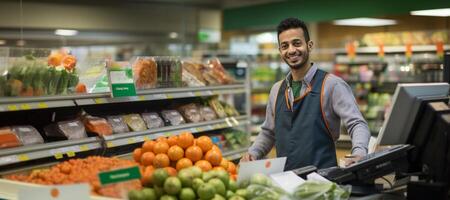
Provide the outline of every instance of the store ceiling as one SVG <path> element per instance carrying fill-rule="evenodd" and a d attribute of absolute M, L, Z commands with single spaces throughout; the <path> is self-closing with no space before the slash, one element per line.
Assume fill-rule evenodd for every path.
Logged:
<path fill-rule="evenodd" d="M 168 5 L 172 4 L 181 5 L 192 7 L 211 8 L 223 9 L 224 8 L 235 8 L 240 7 L 257 5 L 278 2 L 287 1 L 285 0 L 79 0 L 75 1 L 71 0 L 23 0 L 23 2 L 29 2 L 52 3 L 75 4 L 102 4 L 106 5 L 121 4 L 132 4 L 136 3 L 153 4 L 163 4 Z M 17 2 L 17 0 L 2 0 L 5 1 L 12 1 Z"/>

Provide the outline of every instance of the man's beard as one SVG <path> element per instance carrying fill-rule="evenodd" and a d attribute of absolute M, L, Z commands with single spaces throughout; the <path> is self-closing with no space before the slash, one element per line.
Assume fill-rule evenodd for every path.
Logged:
<path fill-rule="evenodd" d="M 288 63 L 286 59 L 284 60 L 288 65 L 291 69 L 295 69 L 296 70 L 302 68 L 307 65 L 307 63 L 309 59 L 309 51 L 307 50 L 303 56 L 304 58 L 301 63 L 294 65 L 290 65 L 289 62 Z"/>

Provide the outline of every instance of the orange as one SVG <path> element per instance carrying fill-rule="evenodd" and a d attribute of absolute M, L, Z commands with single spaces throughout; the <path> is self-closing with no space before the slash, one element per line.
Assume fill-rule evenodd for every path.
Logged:
<path fill-rule="evenodd" d="M 153 148 L 153 152 L 156 154 L 166 154 L 169 148 L 169 144 L 167 142 L 159 141 L 158 143 L 157 141 Z"/>
<path fill-rule="evenodd" d="M 171 167 L 165 167 L 164 169 L 168 172 L 169 176 L 176 176 L 177 174 L 177 170 L 175 168 Z"/>
<path fill-rule="evenodd" d="M 167 153 L 169 157 L 170 160 L 173 161 L 177 161 L 182 158 L 183 158 L 184 154 L 184 150 L 180 147 L 176 145 L 175 146 L 171 146 L 168 151 Z"/>
<path fill-rule="evenodd" d="M 191 160 L 187 158 L 183 158 L 179 160 L 178 160 L 176 164 L 176 168 L 178 171 L 184 168 L 191 167 L 193 164 Z"/>
<path fill-rule="evenodd" d="M 220 166 L 215 166 L 217 167 L 213 167 L 212 170 L 221 170 L 226 171 L 225 168 L 224 168 Z"/>
<path fill-rule="evenodd" d="M 197 144 L 195 144 L 201 148 L 203 152 L 207 152 L 208 151 L 212 148 L 213 144 L 211 139 L 207 136 L 202 136 L 197 139 Z"/>
<path fill-rule="evenodd" d="M 155 157 L 155 154 L 152 152 L 146 152 L 142 154 L 141 159 L 141 164 L 145 166 L 148 166 L 153 164 L 153 161 Z"/>
<path fill-rule="evenodd" d="M 163 136 L 161 136 L 157 138 L 156 141 L 157 142 L 167 142 L 167 138 Z"/>
<path fill-rule="evenodd" d="M 147 166 L 144 170 L 143 177 L 142 175 L 141 181 L 143 185 L 148 185 L 152 184 L 152 176 L 154 171 L 154 167 L 150 165 L 151 166 Z"/>
<path fill-rule="evenodd" d="M 196 166 L 200 167 L 204 173 L 205 172 L 208 171 L 212 169 L 212 166 L 208 161 L 204 160 L 200 160 L 196 162 L 195 165 Z"/>
<path fill-rule="evenodd" d="M 214 150 L 216 150 L 221 151 L 221 150 L 217 145 L 213 145 L 211 149 Z"/>
<path fill-rule="evenodd" d="M 140 163 L 142 154 L 142 149 L 140 148 L 136 148 L 133 152 L 133 158 L 136 162 Z"/>
<path fill-rule="evenodd" d="M 156 142 L 151 140 L 147 141 L 145 141 L 142 146 L 142 151 L 145 152 L 153 152 L 153 149 Z"/>
<path fill-rule="evenodd" d="M 193 162 L 195 162 L 201 159 L 203 155 L 202 149 L 200 147 L 196 146 L 190 146 L 190 147 L 186 149 L 185 153 L 185 157 L 189 159 Z"/>
<path fill-rule="evenodd" d="M 235 174 L 237 173 L 236 168 L 236 166 L 233 162 L 229 161 L 228 162 L 228 167 L 227 171 L 231 174 Z"/>
<path fill-rule="evenodd" d="M 181 134 L 178 136 L 178 146 L 183 147 L 181 148 L 185 149 L 193 145 L 194 143 L 194 137 L 190 132 L 186 132 Z"/>
<path fill-rule="evenodd" d="M 221 163 L 222 159 L 222 155 L 220 151 L 214 150 L 213 149 L 209 150 L 205 155 L 205 157 L 204 159 L 211 163 L 214 166 L 219 166 Z"/>
<path fill-rule="evenodd" d="M 171 146 L 177 145 L 178 140 L 178 136 L 174 135 L 175 136 L 171 136 L 167 139 L 167 143 L 170 145 L 168 146 Z"/>
<path fill-rule="evenodd" d="M 157 154 L 153 160 L 153 166 L 156 168 L 161 168 L 168 167 L 170 163 L 169 157 L 165 154 Z"/>
<path fill-rule="evenodd" d="M 222 158 L 220 165 L 222 167 L 225 169 L 228 169 L 228 165 L 229 167 L 228 162 L 230 161 L 226 160 L 228 159 Z"/>

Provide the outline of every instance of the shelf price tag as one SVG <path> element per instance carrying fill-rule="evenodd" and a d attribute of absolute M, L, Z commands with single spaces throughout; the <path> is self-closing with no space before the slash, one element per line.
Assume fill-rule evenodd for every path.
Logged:
<path fill-rule="evenodd" d="M 165 136 L 168 137 L 172 136 L 174 134 L 170 133 L 164 133 Z"/>
<path fill-rule="evenodd" d="M 135 179 L 140 179 L 141 177 L 140 171 L 138 167 L 136 166 L 134 167 L 133 167 L 121 169 L 99 173 L 98 175 L 101 185 L 105 185 L 110 184 L 127 181 Z"/>
<path fill-rule="evenodd" d="M 138 99 L 142 101 L 147 99 L 144 97 L 146 96 L 139 96 Z"/>
<path fill-rule="evenodd" d="M 173 99 L 173 95 L 169 94 L 166 94 L 166 98 L 169 99 Z"/>
<path fill-rule="evenodd" d="M 42 102 L 38 104 L 38 108 L 48 108 L 48 105 L 45 103 Z"/>
<path fill-rule="evenodd" d="M 56 159 L 62 159 L 63 158 L 63 154 L 61 153 L 55 153 L 54 156 Z"/>
<path fill-rule="evenodd" d="M 68 157 L 74 157 L 75 156 L 75 152 L 74 151 L 70 151 L 68 152 L 67 153 Z"/>
<path fill-rule="evenodd" d="M 105 99 L 101 98 L 98 98 L 94 99 L 94 102 L 97 104 L 101 104 L 105 103 Z"/>
<path fill-rule="evenodd" d="M 80 151 L 88 151 L 89 149 L 90 148 L 86 145 L 82 145 L 79 147 Z"/>
<path fill-rule="evenodd" d="M 22 110 L 27 110 L 31 109 L 31 106 L 28 104 L 23 104 L 20 106 Z"/>
<path fill-rule="evenodd" d="M 194 94 L 197 98 L 198 97 L 202 96 L 202 92 L 198 91 L 194 92 Z"/>
<path fill-rule="evenodd" d="M 18 109 L 19 108 L 15 105 L 8 105 L 7 107 L 9 111 L 17 111 Z"/>
<path fill-rule="evenodd" d="M 111 142 L 107 142 L 107 147 L 110 148 L 114 147 L 114 144 Z"/>
<path fill-rule="evenodd" d="M 136 143 L 135 138 L 129 138 L 128 140 L 128 144 L 132 144 Z"/>
<path fill-rule="evenodd" d="M 198 132 L 203 132 L 205 130 L 201 127 L 197 127 L 196 130 Z"/>
<path fill-rule="evenodd" d="M 18 154 L 18 160 L 21 161 L 26 161 L 30 160 L 28 155 L 24 154 L 20 154 L 19 156 Z"/>
<path fill-rule="evenodd" d="M 147 141 L 151 139 L 147 136 L 145 136 L 143 137 L 144 141 Z"/>

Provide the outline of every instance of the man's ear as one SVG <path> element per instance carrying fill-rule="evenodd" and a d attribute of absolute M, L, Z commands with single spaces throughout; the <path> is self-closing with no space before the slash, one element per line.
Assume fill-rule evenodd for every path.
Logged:
<path fill-rule="evenodd" d="M 307 43 L 308 47 L 308 50 L 312 50 L 314 45 L 313 41 L 312 40 L 308 41 L 308 45 Z"/>

